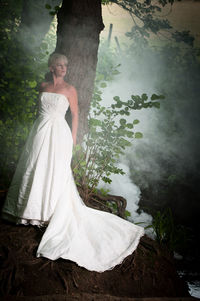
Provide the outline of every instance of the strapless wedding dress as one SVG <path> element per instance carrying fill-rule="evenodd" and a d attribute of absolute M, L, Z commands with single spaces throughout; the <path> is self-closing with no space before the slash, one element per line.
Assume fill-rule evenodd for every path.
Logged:
<path fill-rule="evenodd" d="M 123 261 L 124 258 L 133 252 L 136 248 L 142 235 L 144 235 L 144 229 L 113 214 L 90 208 L 85 205 L 78 193 L 73 177 L 70 164 L 71 162 L 73 142 L 72 138 L 71 131 L 65 119 L 65 113 L 69 106 L 68 101 L 64 95 L 55 93 L 46 92 L 42 92 L 39 97 L 40 103 L 39 116 L 35 122 L 30 133 L 22 153 L 5 202 L 2 213 L 3 218 L 17 223 L 37 225 L 48 225 L 39 245 L 36 256 L 38 257 L 42 256 L 54 260 L 62 258 L 74 261 L 80 266 L 84 267 L 88 270 L 102 272 L 112 268 Z"/>

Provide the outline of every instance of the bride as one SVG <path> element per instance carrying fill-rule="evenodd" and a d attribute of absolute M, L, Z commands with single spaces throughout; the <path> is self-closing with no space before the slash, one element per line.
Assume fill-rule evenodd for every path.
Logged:
<path fill-rule="evenodd" d="M 38 247 L 36 257 L 42 256 L 54 260 L 61 258 L 68 259 L 89 270 L 101 272 L 112 268 L 121 262 L 137 248 L 140 238 L 144 233 L 144 229 L 113 214 L 90 208 L 86 206 L 80 197 L 74 182 L 71 167 L 72 149 L 76 142 L 78 123 L 78 102 L 76 89 L 65 81 L 65 77 L 67 70 L 67 58 L 63 55 L 55 53 L 50 56 L 48 63 L 52 77 L 52 81 L 41 83 L 39 99 L 39 114 L 32 128 L 19 160 L 2 212 L 2 217 L 17 224 L 34 225 L 47 227 Z M 69 106 L 72 114 L 72 132 L 65 119 L 65 114 Z"/>

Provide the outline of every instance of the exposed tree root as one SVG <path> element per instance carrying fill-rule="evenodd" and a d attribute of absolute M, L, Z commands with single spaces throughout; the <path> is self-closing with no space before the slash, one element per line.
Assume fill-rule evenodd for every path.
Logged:
<path fill-rule="evenodd" d="M 114 213 L 123 218 L 125 217 L 125 211 L 127 204 L 127 203 L 126 199 L 121 196 L 117 196 L 109 194 L 105 195 L 103 195 L 100 193 L 90 193 L 88 198 L 85 198 L 85 195 L 83 189 L 79 187 L 78 189 L 80 194 L 86 205 L 92 208 L 97 209 L 108 212 Z M 114 206 L 110 206 L 114 204 L 116 205 Z M 116 207 L 116 209 L 113 208 Z"/>

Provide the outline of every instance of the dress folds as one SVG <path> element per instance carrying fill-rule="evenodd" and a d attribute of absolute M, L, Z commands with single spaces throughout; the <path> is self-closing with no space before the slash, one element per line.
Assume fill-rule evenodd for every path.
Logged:
<path fill-rule="evenodd" d="M 64 95 L 56 93 L 46 92 L 40 93 L 40 103 L 39 116 L 35 122 L 30 133 L 18 163 L 16 171 L 9 189 L 2 213 L 2 217 L 17 223 L 30 224 L 39 226 L 48 225 L 39 244 L 36 256 L 38 257 L 42 256 L 54 260 L 62 258 L 74 261 L 79 265 L 91 271 L 101 272 L 111 269 L 115 266 L 120 263 L 137 248 L 140 238 L 144 233 L 144 229 L 113 214 L 90 208 L 85 205 L 78 193 L 73 177 L 70 164 L 71 164 L 73 142 L 70 129 L 65 119 L 65 113 L 69 106 L 68 101 Z"/>

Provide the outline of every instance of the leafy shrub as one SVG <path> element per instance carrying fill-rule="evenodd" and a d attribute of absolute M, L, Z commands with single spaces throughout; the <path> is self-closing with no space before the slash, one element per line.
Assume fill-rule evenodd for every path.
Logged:
<path fill-rule="evenodd" d="M 23 35 L 22 29 L 20 32 L 19 25 L 19 20 L 11 24 L 8 22 L 4 31 L 0 31 L 0 35 L 2 38 L 0 41 L 1 54 L 0 55 L 0 134 L 0 157 L 1 185 L 7 187 L 13 173 L 21 150 L 24 144 L 30 129 L 36 117 L 38 93 L 38 83 L 42 81 L 43 76 L 46 69 L 46 63 L 50 45 L 44 40 L 41 45 L 30 49 L 25 48 L 24 44 L 21 39 Z M 29 41 L 31 44 L 31 35 Z"/>
<path fill-rule="evenodd" d="M 171 209 L 170 208 L 166 208 L 166 209 L 162 211 L 158 211 L 154 214 L 152 224 L 146 227 L 146 229 L 151 228 L 152 228 L 154 232 L 156 237 L 156 241 L 161 245 L 165 245 L 166 246 L 172 251 L 178 251 L 182 249 L 186 243 L 187 239 L 187 235 L 186 230 L 183 226 L 179 225 L 175 225 Z"/>
<path fill-rule="evenodd" d="M 77 145 L 74 151 L 73 170 L 77 185 L 81 187 L 84 192 L 84 199 L 87 200 L 91 194 L 95 191 L 101 179 L 106 183 L 111 183 L 110 174 L 125 174 L 122 169 L 117 167 L 117 163 L 121 155 L 123 155 L 126 148 L 132 145 L 131 141 L 134 139 L 142 138 L 142 133 L 134 131 L 134 127 L 140 122 L 136 119 L 128 123 L 126 117 L 129 116 L 132 110 L 138 110 L 142 108 L 154 107 L 159 108 L 159 104 L 158 100 L 163 98 L 162 94 L 160 96 L 153 94 L 148 101 L 148 97 L 145 93 L 141 96 L 137 95 L 132 95 L 130 100 L 126 101 L 122 101 L 118 96 L 113 97 L 114 103 L 107 107 L 101 105 L 101 96 L 102 92 L 96 87 L 93 97 L 88 122 L 89 131 L 85 137 L 83 146 Z"/>

